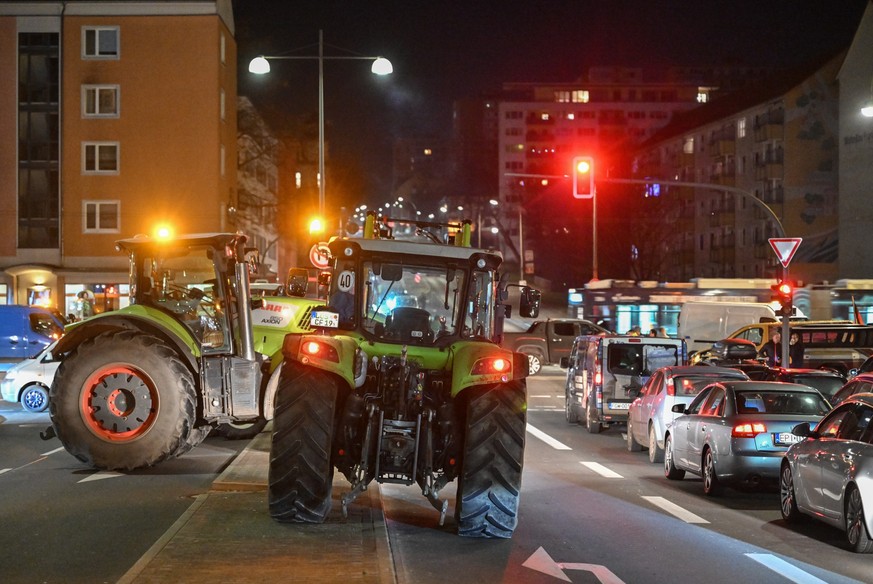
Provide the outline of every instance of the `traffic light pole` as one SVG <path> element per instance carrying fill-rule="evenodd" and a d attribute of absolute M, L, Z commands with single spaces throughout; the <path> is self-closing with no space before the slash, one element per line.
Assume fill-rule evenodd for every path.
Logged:
<path fill-rule="evenodd" d="M 781 363 L 782 367 L 788 368 L 790 365 L 790 314 L 785 314 L 788 310 L 783 310 L 781 333 L 782 338 L 781 349 Z M 788 268 L 783 266 L 781 282 L 788 282 Z"/>

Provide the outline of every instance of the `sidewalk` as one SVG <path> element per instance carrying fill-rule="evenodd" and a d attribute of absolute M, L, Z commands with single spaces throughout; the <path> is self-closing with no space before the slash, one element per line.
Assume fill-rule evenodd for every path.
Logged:
<path fill-rule="evenodd" d="M 198 496 L 190 508 L 120 580 L 119 584 L 137 584 L 174 582 L 196 584 L 221 582 L 231 584 L 265 584 L 293 580 L 311 583 L 354 582 L 380 584 L 394 584 L 396 579 L 378 485 L 375 481 L 349 508 L 348 518 L 342 517 L 340 496 L 350 488 L 344 477 L 337 472 L 333 485 L 333 506 L 326 523 L 318 525 L 277 523 L 269 517 L 267 499 L 267 481 L 270 435 L 268 431 L 260 433 L 214 482 L 209 493 Z"/>

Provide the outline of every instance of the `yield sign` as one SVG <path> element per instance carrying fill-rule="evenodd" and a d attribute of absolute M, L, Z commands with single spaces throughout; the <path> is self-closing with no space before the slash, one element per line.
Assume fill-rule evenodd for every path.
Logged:
<path fill-rule="evenodd" d="M 783 267 L 787 268 L 790 262 L 802 241 L 802 238 L 769 238 L 768 240 Z"/>

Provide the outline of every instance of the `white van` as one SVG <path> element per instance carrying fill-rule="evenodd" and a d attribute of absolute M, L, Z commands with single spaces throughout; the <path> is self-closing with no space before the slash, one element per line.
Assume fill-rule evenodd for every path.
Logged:
<path fill-rule="evenodd" d="M 771 305 L 765 303 L 702 301 L 691 301 L 683 304 L 679 315 L 678 336 L 686 341 L 688 349 L 692 353 L 710 349 L 714 343 L 725 338 L 743 326 L 765 322 L 779 322 Z"/>
<path fill-rule="evenodd" d="M 654 371 L 662 367 L 687 365 L 687 349 L 683 339 L 621 335 L 587 335 L 576 338 L 570 356 L 561 359 L 561 366 L 567 368 L 565 391 L 565 413 L 569 423 L 577 423 L 584 419 L 587 430 L 591 433 L 598 433 L 611 423 L 626 423 L 631 402 L 637 397 L 638 391 Z"/>

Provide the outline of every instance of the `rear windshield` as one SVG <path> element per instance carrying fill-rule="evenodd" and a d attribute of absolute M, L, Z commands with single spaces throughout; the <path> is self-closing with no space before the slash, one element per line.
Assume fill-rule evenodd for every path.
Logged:
<path fill-rule="evenodd" d="M 679 346 L 673 344 L 635 343 L 631 344 L 619 343 L 611 343 L 608 348 L 607 358 L 609 371 L 614 374 L 627 375 L 650 375 L 654 371 L 662 367 L 682 365 L 682 356 Z"/>
<path fill-rule="evenodd" d="M 814 415 L 822 416 L 830 410 L 830 406 L 824 398 L 817 394 L 812 393 L 789 391 L 737 391 L 736 398 L 738 414 L 765 414 Z"/>
<path fill-rule="evenodd" d="M 808 375 L 810 376 L 794 376 L 791 381 L 795 383 L 806 385 L 815 388 L 827 398 L 831 398 L 844 384 L 842 380 L 836 377 L 816 376 Z"/>
<path fill-rule="evenodd" d="M 704 376 L 684 375 L 686 376 L 677 376 L 673 378 L 673 383 L 676 396 L 692 397 L 697 395 L 704 387 L 722 378 L 710 375 Z M 737 378 L 741 377 L 738 374 Z"/>

